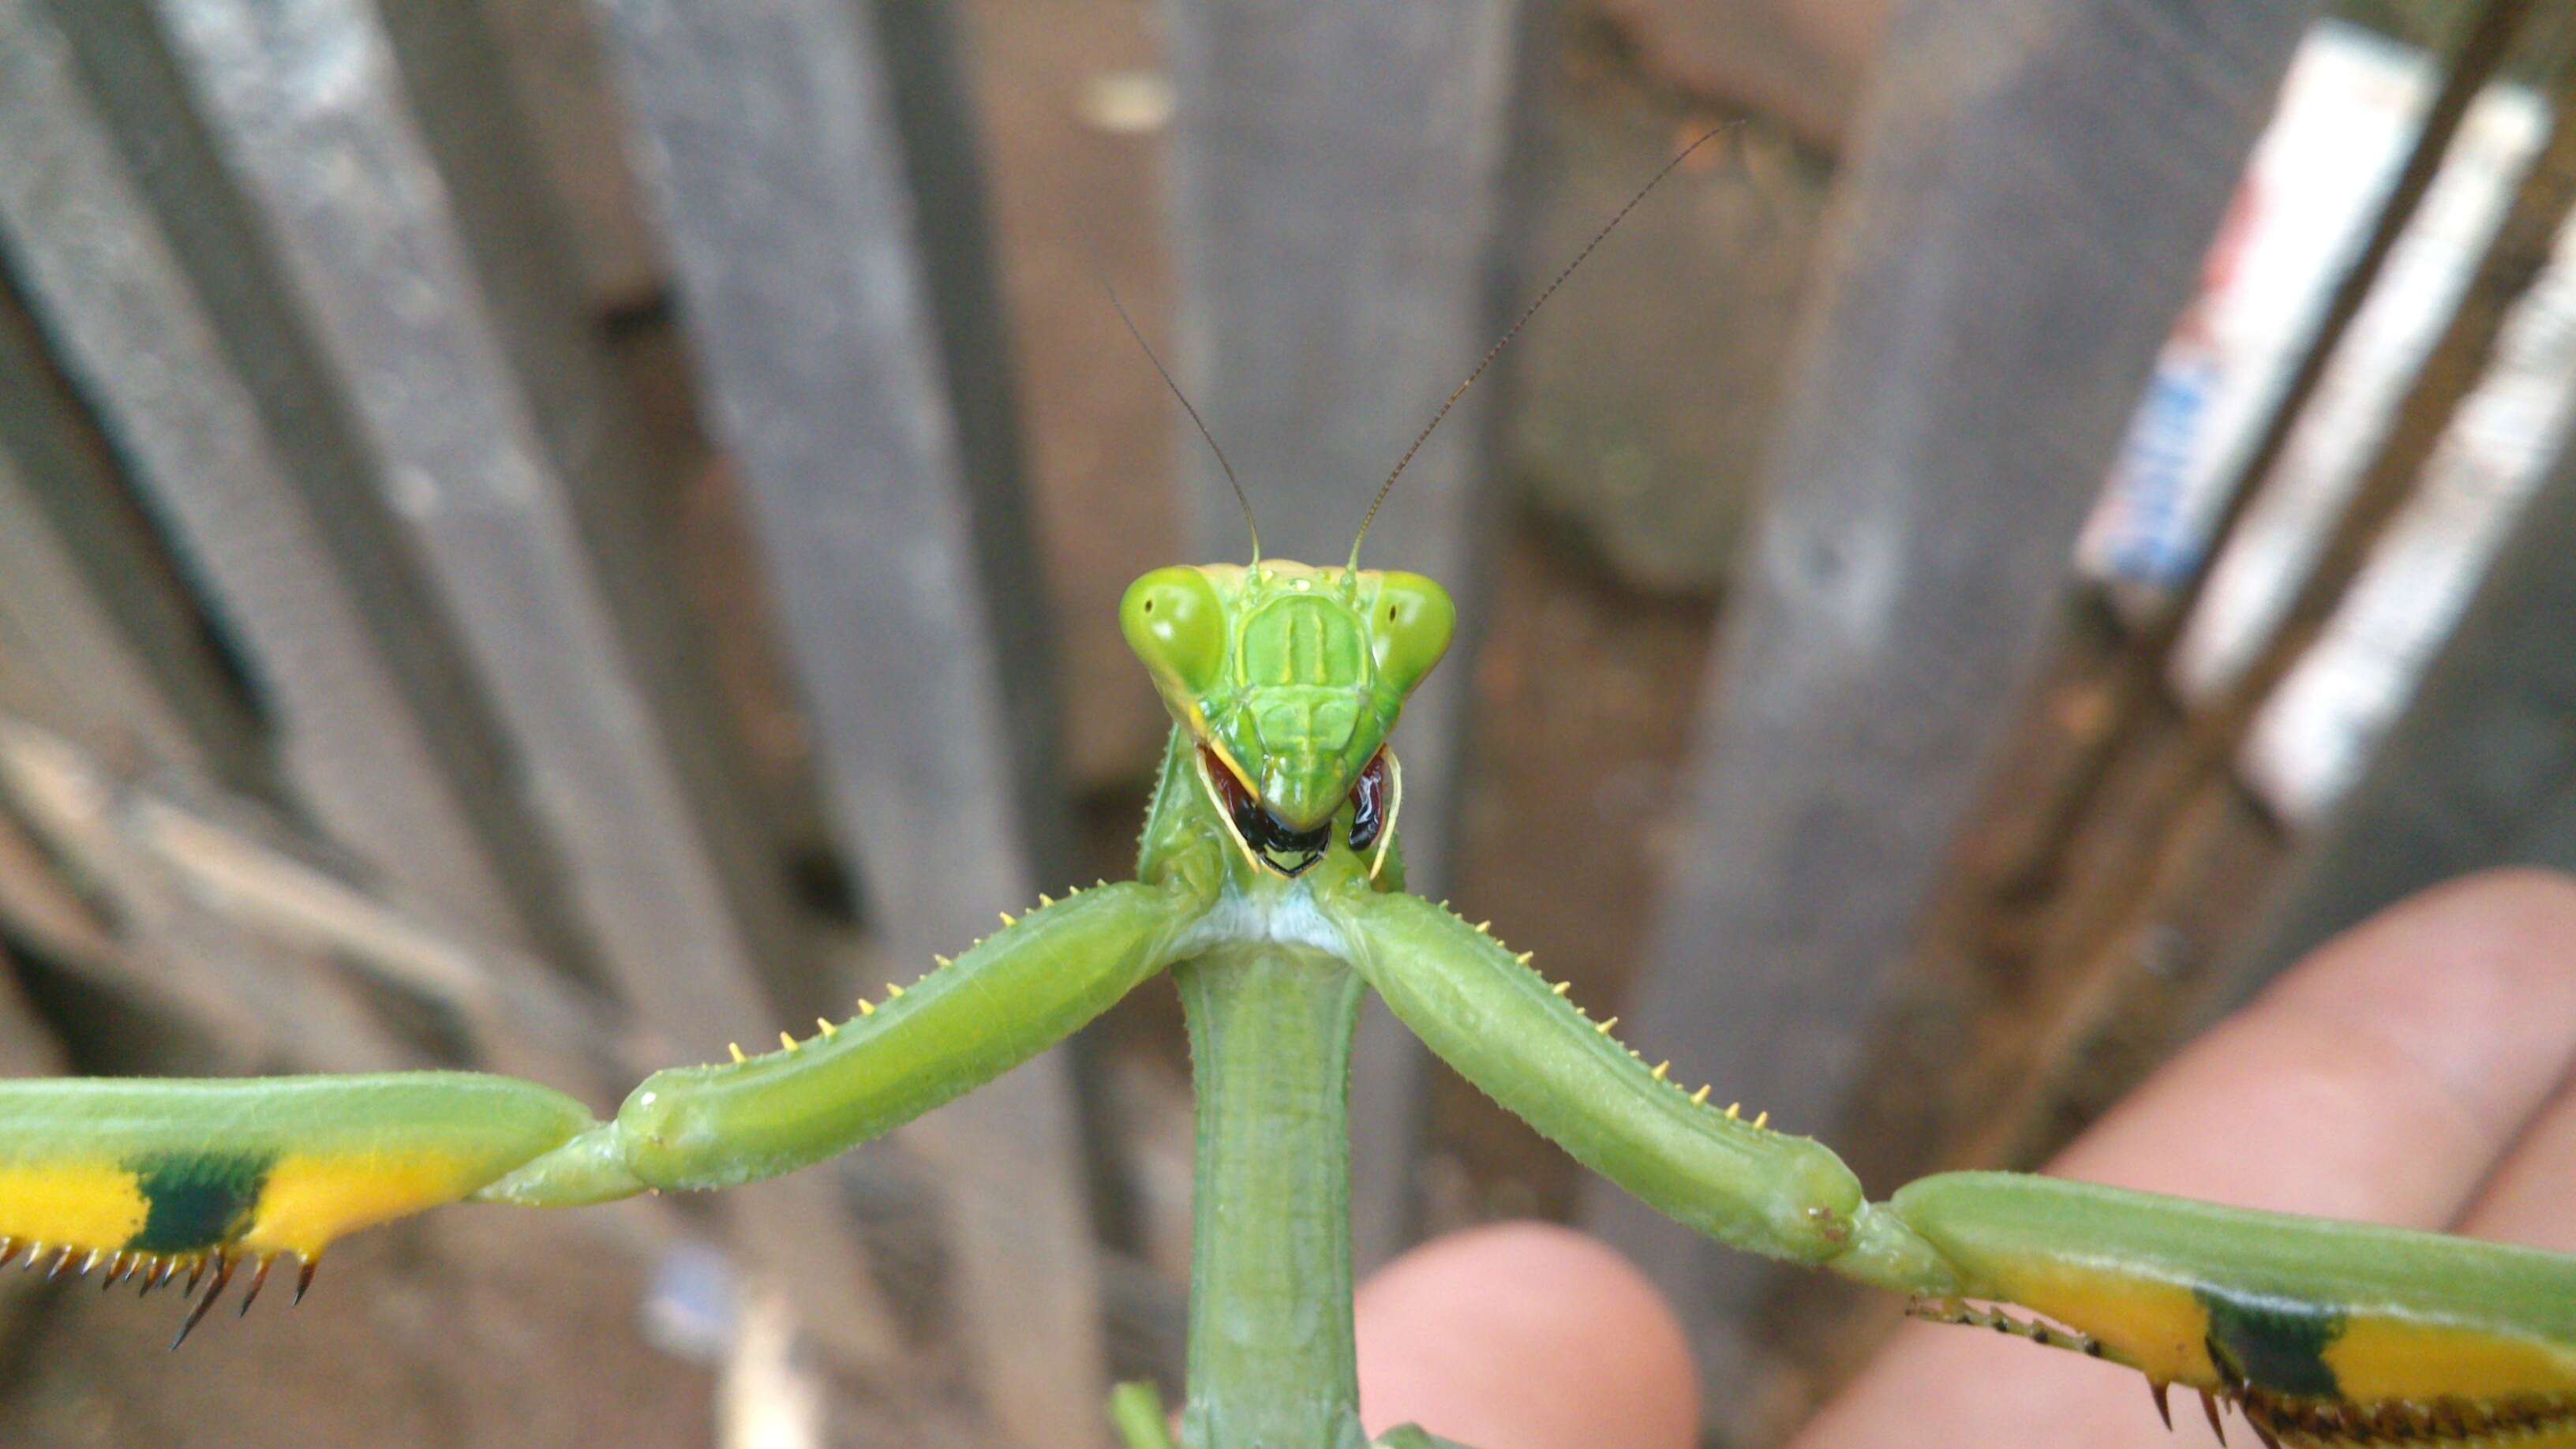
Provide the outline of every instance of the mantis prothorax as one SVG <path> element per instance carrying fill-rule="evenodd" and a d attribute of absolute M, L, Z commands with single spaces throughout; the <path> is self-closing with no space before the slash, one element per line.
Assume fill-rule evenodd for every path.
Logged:
<path fill-rule="evenodd" d="M 1119 621 L 1174 720 L 1132 880 L 1047 899 L 918 983 L 774 1052 L 651 1075 L 606 1122 L 563 1093 L 502 1076 L 456 1073 L 206 1081 L 58 1080 L 0 1083 L 0 1258 L 160 1283 L 187 1272 L 193 1325 L 245 1266 L 253 1294 L 282 1257 L 310 1269 L 341 1234 L 456 1200 L 571 1207 L 657 1190 L 724 1188 L 821 1162 L 1002 1074 L 1091 1020 L 1157 971 L 1174 973 L 1188 1016 L 1197 1091 L 1197 1186 L 1188 1376 L 1179 1443 L 1189 1449 L 1364 1449 L 1353 1349 L 1347 1115 L 1349 1050 L 1363 992 L 1373 990 L 1439 1057 L 1589 1166 L 1661 1211 L 1726 1244 L 1909 1295 L 1922 1315 L 2021 1335 L 2138 1370 L 2162 1402 L 2173 1384 L 2234 1404 L 2273 1445 L 2576 1446 L 2576 1258 L 2420 1233 L 2244 1211 L 2044 1178 L 1981 1173 L 1938 1174 L 1875 1203 L 1832 1151 L 1653 1068 L 1487 929 L 1404 891 L 1401 770 L 1388 741 L 1405 701 L 1449 648 L 1456 617 L 1447 593 L 1427 577 L 1357 568 L 1269 561 L 1154 570 L 1128 589 Z M 1130 1385 L 1112 1412 L 1133 1449 L 1173 1449 L 1152 1392 Z M 1375 1441 L 1386 1449 L 1423 1449 L 1443 1442 L 1407 1427 Z"/>

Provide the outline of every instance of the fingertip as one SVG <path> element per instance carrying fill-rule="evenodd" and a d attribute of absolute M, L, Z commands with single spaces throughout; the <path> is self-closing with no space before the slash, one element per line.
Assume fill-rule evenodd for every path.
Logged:
<path fill-rule="evenodd" d="M 2510 1027 L 2515 1016 L 2533 1014 L 2552 1024 L 2576 1014 L 2576 972 L 2569 969 L 2568 941 L 2576 941 L 2576 876 L 2534 867 L 2509 867 L 2462 876 L 2388 907 L 2327 941 L 2259 998 L 2255 1010 L 2312 1010 L 2336 1002 L 2347 1015 L 2395 1006 L 2438 1013 L 2426 1024 L 2451 1036 L 2484 1034 L 2484 1029 Z"/>
<path fill-rule="evenodd" d="M 1407 1422 L 1482 1449 L 1688 1449 L 1698 1441 L 1697 1377 L 1682 1324 L 1661 1291 L 1627 1260 L 1599 1241 L 1558 1225 L 1518 1221 L 1474 1229 L 1435 1240 L 1398 1258 L 1362 1285 L 1356 1308 L 1363 1417 L 1372 1435 Z"/>
<path fill-rule="evenodd" d="M 2485 1172 L 2566 1073 L 2576 1037 L 2576 979 L 2565 943 L 2576 938 L 2576 879 L 2520 868 L 2465 877 L 2389 908 L 2331 940 L 2126 1100 L 2053 1166 L 2067 1175 L 2249 1206 L 2432 1227 L 2452 1221 Z"/>
<path fill-rule="evenodd" d="M 2513 924 L 2517 930 L 2576 928 L 2576 875 L 2554 868 L 2514 864 L 2475 872 L 2430 888 L 2395 909 L 2400 912 L 2418 909 L 2432 915 L 2460 908 Z"/>

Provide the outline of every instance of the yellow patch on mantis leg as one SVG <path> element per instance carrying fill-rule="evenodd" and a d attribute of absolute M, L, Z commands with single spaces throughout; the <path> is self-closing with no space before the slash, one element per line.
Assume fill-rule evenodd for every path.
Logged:
<path fill-rule="evenodd" d="M 481 1155 L 414 1150 L 396 1153 L 288 1154 L 274 1163 L 255 1205 L 241 1245 L 255 1255 L 291 1251 L 309 1260 L 340 1235 L 462 1199 L 491 1179 L 492 1167 Z"/>
<path fill-rule="evenodd" d="M 0 1164 L 0 1235 L 23 1242 L 111 1249 L 123 1245 L 142 1230 L 150 1207 L 134 1172 L 111 1162 L 76 1161 Z"/>
<path fill-rule="evenodd" d="M 2446 1395 L 2474 1399 L 2502 1399 L 2543 1392 L 2576 1393 L 2576 1348 L 2469 1327 L 2356 1316 L 2322 1355 L 2347 1396 L 2360 1399 L 2431 1399 Z"/>
<path fill-rule="evenodd" d="M 2033 1311 L 2101 1342 L 2108 1358 L 2140 1370 L 2154 1380 L 2215 1387 L 2220 1378 L 2207 1350 L 2209 1318 L 2206 1306 L 2188 1286 L 2060 1259 L 2040 1259 L 2010 1266 L 1991 1262 L 1978 1265 L 1990 1279 L 1993 1296 Z"/>

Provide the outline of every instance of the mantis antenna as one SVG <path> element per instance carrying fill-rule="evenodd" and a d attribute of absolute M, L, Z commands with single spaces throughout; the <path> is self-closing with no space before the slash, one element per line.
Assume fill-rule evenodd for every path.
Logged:
<path fill-rule="evenodd" d="M 1397 480 L 1445 417 L 1542 307 L 1622 221 L 1685 160 L 1714 137 L 1743 123 L 1734 121 L 1711 128 L 1675 154 L 1605 223 L 1508 327 L 1449 396 L 1409 446 L 1378 491 L 1364 517 L 1352 547 L 1347 568 L 1355 573 L 1361 544 Z"/>
<path fill-rule="evenodd" d="M 1104 272 L 1098 272 L 1100 282 L 1119 318 L 1177 400 L 1213 453 L 1233 490 L 1245 519 L 1251 537 L 1252 563 L 1257 565 L 1262 558 L 1256 518 L 1246 492 L 1202 417 L 1141 333 Z"/>

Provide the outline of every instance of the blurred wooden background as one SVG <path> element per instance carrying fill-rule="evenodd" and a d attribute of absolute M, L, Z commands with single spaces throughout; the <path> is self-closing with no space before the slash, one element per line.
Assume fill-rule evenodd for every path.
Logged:
<path fill-rule="evenodd" d="M 1414 464 L 1369 548 L 1456 591 L 1470 634 L 1404 724 L 1417 885 L 1496 924 L 1681 1069 L 1847 1149 L 1877 1192 L 1935 1166 L 2035 1164 L 2170 1050 L 2324 936 L 2422 884 L 2502 861 L 2576 864 L 2576 465 L 2564 443 L 2571 276 L 2553 257 L 2576 186 L 2566 18 L 2526 0 L 2335 9 L 2431 57 L 2389 175 L 2327 258 L 2205 528 L 2148 582 L 2076 570 L 2077 543 L 2187 310 L 2317 3 L 1373 0 L 1339 7 L 1009 0 L 0 0 L 0 1071 L 218 1073 L 469 1064 L 541 1078 L 609 1109 L 638 1074 L 829 1012 L 1062 883 L 1124 873 L 1162 719 L 1113 626 L 1116 594 L 1147 566 L 1241 553 L 1233 503 L 1105 300 L 1118 286 L 1248 478 L 1274 555 L 1334 559 L 1393 457 L 1528 294 L 1657 164 L 1713 123 L 1742 120 L 1636 215 Z M 297 1318 L 199 1338 L 172 1372 L 161 1314 L 0 1287 L 0 1443 L 1105 1443 L 1109 1377 L 1176 1374 L 1187 1237 L 1187 1071 L 1171 1000 L 1150 991 L 1063 1050 L 841 1164 L 725 1197 L 554 1216 L 465 1209 L 351 1242 Z M 1574 1170 L 1372 1016 L 1356 1069 L 1363 1258 L 1479 1218 L 1541 1212 L 1602 1230 L 1678 1296 L 1699 1336 L 1717 1442 L 1771 1442 L 1866 1351 L 1895 1308 L 1781 1278 L 1649 1217 Z M 2288 809 L 2250 768 L 2284 696 L 2476 471 L 2509 379 L 2529 474 L 2482 512 L 2479 575 L 2404 709 L 2325 809 Z M 2361 362 L 2484 96 L 2514 86 L 2544 120 L 2415 352 L 2388 366 L 2338 495 L 2300 525 L 2277 599 L 2215 678 L 2186 657 L 2216 573 L 2268 519 L 2308 426 L 2347 440 Z"/>

